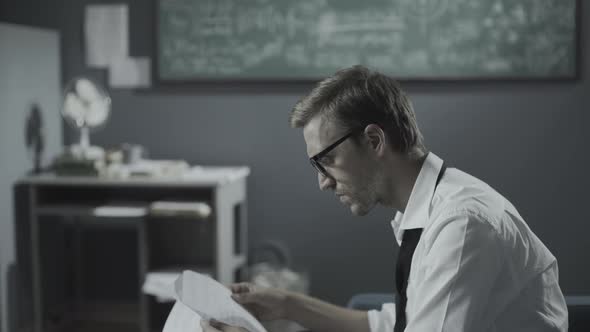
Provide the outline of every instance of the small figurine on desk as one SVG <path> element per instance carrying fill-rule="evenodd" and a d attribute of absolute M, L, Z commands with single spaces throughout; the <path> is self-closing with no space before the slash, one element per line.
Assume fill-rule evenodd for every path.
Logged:
<path fill-rule="evenodd" d="M 27 148 L 31 149 L 33 156 L 33 168 L 31 171 L 32 174 L 38 174 L 42 171 L 41 162 L 45 145 L 43 129 L 43 122 L 41 110 L 38 104 L 33 104 L 26 123 L 25 134 Z"/>

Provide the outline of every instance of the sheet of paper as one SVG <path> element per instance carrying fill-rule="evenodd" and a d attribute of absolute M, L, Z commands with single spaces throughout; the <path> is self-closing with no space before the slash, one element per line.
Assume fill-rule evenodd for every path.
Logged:
<path fill-rule="evenodd" d="M 102 5 L 94 4 L 86 6 L 84 27 L 86 47 L 86 62 L 88 66 L 92 67 L 107 68 L 113 59 L 128 57 L 129 52 L 128 25 L 128 6 L 125 4 L 114 4 Z"/>
<path fill-rule="evenodd" d="M 202 329 L 200 325 L 201 316 L 200 316 L 195 312 L 178 300 L 174 305 L 169 315 L 162 332 L 184 332 L 189 331 L 198 332 L 202 332 Z"/>
<path fill-rule="evenodd" d="M 142 288 L 142 292 L 149 295 L 155 296 L 158 302 L 173 302 L 176 298 L 174 290 L 174 283 L 179 276 L 181 275 L 180 271 L 167 271 L 152 271 L 147 273 Z"/>
<path fill-rule="evenodd" d="M 184 271 L 181 277 L 177 279 L 174 286 L 177 299 L 177 304 L 180 303 L 188 308 L 200 318 L 207 319 L 215 319 L 219 321 L 230 325 L 243 327 L 252 332 L 266 332 L 265 328 L 246 310 L 232 299 L 230 290 L 216 281 L 209 277 L 192 271 Z M 191 324 L 196 317 L 187 313 L 184 307 L 175 305 L 167 320 L 164 332 L 182 332 L 190 330 L 185 324 Z"/>
<path fill-rule="evenodd" d="M 146 57 L 120 57 L 118 58 L 113 58 L 109 66 L 109 84 L 111 87 L 124 88 L 149 87 L 151 83 L 150 68 L 150 59 Z"/>

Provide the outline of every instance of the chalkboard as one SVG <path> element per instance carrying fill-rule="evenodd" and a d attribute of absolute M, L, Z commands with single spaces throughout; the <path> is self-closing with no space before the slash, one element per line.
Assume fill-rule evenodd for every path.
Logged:
<path fill-rule="evenodd" d="M 576 78 L 578 30 L 578 0 L 294 0 L 156 0 L 157 26 L 156 67 L 157 79 L 161 81 L 240 80 L 315 80 L 329 75 L 338 69 L 356 64 L 363 64 L 401 79 L 496 79 L 500 78 L 533 79 Z"/>

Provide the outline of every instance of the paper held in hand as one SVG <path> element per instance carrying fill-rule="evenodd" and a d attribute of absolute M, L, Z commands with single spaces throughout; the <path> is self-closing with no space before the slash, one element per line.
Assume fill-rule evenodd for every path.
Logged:
<path fill-rule="evenodd" d="M 180 277 L 174 283 L 176 302 L 166 321 L 163 332 L 173 332 L 202 331 L 199 320 L 204 319 L 208 320 L 212 318 L 229 325 L 242 327 L 251 332 L 266 332 L 266 329 L 245 309 L 231 298 L 231 291 L 221 284 L 209 277 L 192 271 L 184 271 Z"/>

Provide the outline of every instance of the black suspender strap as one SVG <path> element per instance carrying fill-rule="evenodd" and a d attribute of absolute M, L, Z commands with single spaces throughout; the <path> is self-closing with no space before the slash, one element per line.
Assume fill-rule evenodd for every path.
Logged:
<path fill-rule="evenodd" d="M 417 228 L 415 229 L 408 229 L 404 231 L 403 237 L 398 256 L 396 266 L 396 320 L 394 328 L 394 332 L 403 332 L 407 324 L 406 317 L 406 311 L 407 297 L 406 292 L 413 254 L 420 239 L 423 228 Z M 442 178 L 446 170 L 446 166 L 444 161 L 437 178 L 435 186 L 435 191 Z"/>

